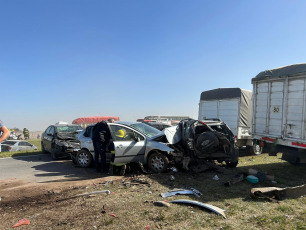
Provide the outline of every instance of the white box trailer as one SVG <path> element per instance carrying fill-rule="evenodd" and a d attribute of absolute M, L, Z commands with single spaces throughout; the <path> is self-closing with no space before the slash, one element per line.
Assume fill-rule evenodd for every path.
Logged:
<path fill-rule="evenodd" d="M 269 153 L 273 155 L 278 152 L 283 152 L 282 158 L 292 163 L 306 163 L 306 77 L 306 64 L 296 64 L 279 68 L 264 71 L 259 73 L 256 77 L 252 79 L 253 89 L 253 118 L 252 124 L 253 138 L 260 142 L 261 146 L 265 145 Z"/>
<path fill-rule="evenodd" d="M 248 147 L 249 151 L 256 154 L 260 154 L 262 152 L 254 152 L 254 150 L 258 149 L 258 146 L 253 147 L 253 143 L 251 134 L 252 118 L 252 91 L 238 88 L 220 88 L 202 92 L 201 95 L 199 105 L 199 112 L 198 119 L 201 120 L 213 119 L 217 118 L 225 122 L 232 131 L 236 138 L 236 145 L 240 148 L 244 146 Z"/>

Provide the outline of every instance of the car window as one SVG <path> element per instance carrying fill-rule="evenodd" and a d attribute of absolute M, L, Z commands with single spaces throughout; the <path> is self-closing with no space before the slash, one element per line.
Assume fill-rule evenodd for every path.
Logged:
<path fill-rule="evenodd" d="M 133 130 L 126 127 L 114 125 L 110 125 L 110 127 L 114 141 L 135 141 L 135 138 L 139 138 L 139 140 L 144 140 L 144 137 L 134 131 Z"/>
<path fill-rule="evenodd" d="M 56 129 L 57 132 L 76 132 L 76 131 L 84 129 L 80 126 L 57 126 Z"/>
<path fill-rule="evenodd" d="M 161 131 L 155 128 L 143 123 L 136 123 L 129 125 L 131 126 L 136 129 L 136 130 L 149 137 L 154 137 L 152 136 L 160 135 L 161 133 Z"/>
<path fill-rule="evenodd" d="M 55 131 L 54 127 L 52 127 L 54 126 L 50 127 L 50 129 L 49 133 L 53 135 L 54 135 Z"/>
<path fill-rule="evenodd" d="M 25 146 L 31 146 L 33 145 L 27 142 L 24 142 Z"/>
<path fill-rule="evenodd" d="M 17 142 L 15 141 L 6 141 L 2 142 L 2 144 L 13 145 Z"/>
<path fill-rule="evenodd" d="M 88 126 L 85 131 L 84 134 L 85 137 L 92 137 L 93 126 Z"/>
<path fill-rule="evenodd" d="M 20 146 L 26 146 L 26 142 L 19 142 L 18 146 L 19 145 Z"/>
<path fill-rule="evenodd" d="M 50 134 L 51 127 L 51 126 L 47 128 L 45 132 L 48 134 L 49 132 Z"/>

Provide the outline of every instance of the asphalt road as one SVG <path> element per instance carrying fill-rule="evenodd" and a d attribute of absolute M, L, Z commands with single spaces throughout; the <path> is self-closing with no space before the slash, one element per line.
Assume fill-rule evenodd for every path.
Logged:
<path fill-rule="evenodd" d="M 104 175 L 99 175 L 95 172 L 94 168 L 76 168 L 71 160 L 67 160 L 53 161 L 49 154 L 40 154 L 42 155 L 25 156 L 21 157 L 7 158 L 0 158 L 0 180 L 14 179 L 19 180 L 24 180 L 30 182 L 35 182 L 39 183 L 46 182 L 66 181 L 77 180 L 91 179 L 103 176 Z"/>

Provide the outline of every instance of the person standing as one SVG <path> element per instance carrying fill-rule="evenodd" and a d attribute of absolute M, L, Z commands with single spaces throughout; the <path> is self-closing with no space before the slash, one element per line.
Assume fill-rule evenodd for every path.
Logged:
<path fill-rule="evenodd" d="M 106 172 L 106 148 L 109 143 L 111 138 L 111 134 L 108 126 L 106 122 L 105 121 L 101 121 L 96 124 L 93 128 L 92 135 L 92 139 L 94 148 L 95 156 L 95 163 L 96 171 L 99 172 Z"/>
<path fill-rule="evenodd" d="M 1 151 L 1 142 L 3 142 L 8 137 L 10 133 L 8 129 L 7 130 L 6 125 L 5 127 L 3 123 L 0 119 L 0 153 Z"/>
<path fill-rule="evenodd" d="M 29 139 L 29 130 L 25 128 L 24 127 L 23 132 L 25 140 Z"/>

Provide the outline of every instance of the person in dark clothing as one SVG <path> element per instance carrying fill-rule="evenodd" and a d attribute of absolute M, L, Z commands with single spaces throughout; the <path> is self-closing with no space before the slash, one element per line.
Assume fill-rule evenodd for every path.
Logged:
<path fill-rule="evenodd" d="M 107 147 L 109 143 L 111 138 L 111 134 L 108 126 L 106 122 L 105 121 L 101 121 L 96 124 L 93 128 L 92 138 L 95 155 L 95 163 L 96 171 L 98 172 L 103 171 L 101 172 L 106 172 L 106 147 Z M 101 162 L 100 160 L 101 157 Z"/>

